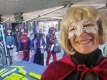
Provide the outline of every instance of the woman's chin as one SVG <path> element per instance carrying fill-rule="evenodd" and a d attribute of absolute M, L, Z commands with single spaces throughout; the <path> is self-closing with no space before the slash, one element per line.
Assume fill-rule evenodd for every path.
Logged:
<path fill-rule="evenodd" d="M 96 49 L 91 48 L 85 49 L 87 48 L 83 48 L 79 50 L 77 50 L 77 51 L 82 54 L 88 54 L 94 51 Z"/>

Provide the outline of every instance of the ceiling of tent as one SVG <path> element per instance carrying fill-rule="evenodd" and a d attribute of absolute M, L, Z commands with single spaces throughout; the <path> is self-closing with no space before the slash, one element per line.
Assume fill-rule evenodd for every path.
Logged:
<path fill-rule="evenodd" d="M 0 15 L 2 16 L 3 20 L 3 22 L 13 22 L 15 21 L 14 16 L 14 14 L 18 14 L 18 16 L 21 12 L 22 13 L 24 14 L 22 15 L 25 21 L 30 20 L 30 19 L 33 20 L 40 20 L 55 19 L 62 19 L 68 8 L 71 7 L 82 5 L 90 5 L 95 7 L 99 9 L 101 12 L 106 13 L 107 11 L 106 4 L 107 6 L 107 1 L 105 0 L 99 0 L 101 1 L 97 0 L 0 0 Z M 63 8 L 64 5 L 66 5 L 68 6 Z M 39 18 L 37 17 L 40 16 Z M 58 9 L 60 10 L 57 10 Z"/>

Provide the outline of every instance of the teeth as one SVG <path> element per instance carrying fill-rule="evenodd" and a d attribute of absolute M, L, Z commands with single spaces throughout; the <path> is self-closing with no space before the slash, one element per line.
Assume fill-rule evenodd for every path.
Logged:
<path fill-rule="evenodd" d="M 80 44 L 85 44 L 91 41 L 89 40 L 84 40 L 86 41 L 77 42 Z"/>

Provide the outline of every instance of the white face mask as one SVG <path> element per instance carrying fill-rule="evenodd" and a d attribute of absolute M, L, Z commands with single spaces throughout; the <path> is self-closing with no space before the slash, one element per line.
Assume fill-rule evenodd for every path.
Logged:
<path fill-rule="evenodd" d="M 75 33 L 77 36 L 81 36 L 79 35 L 84 31 L 88 33 L 96 33 L 96 32 L 98 29 L 98 24 L 97 26 L 96 22 L 88 20 L 83 20 L 77 23 L 73 23 L 71 26 L 70 28 L 69 26 L 69 31 L 68 36 L 69 34 L 68 38 L 70 39 Z"/>

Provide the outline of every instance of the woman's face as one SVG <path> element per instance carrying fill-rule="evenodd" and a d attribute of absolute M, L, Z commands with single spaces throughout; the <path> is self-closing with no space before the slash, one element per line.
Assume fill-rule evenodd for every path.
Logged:
<path fill-rule="evenodd" d="M 55 34 L 55 30 L 54 29 L 50 31 L 51 34 Z"/>
<path fill-rule="evenodd" d="M 7 30 L 7 33 L 11 34 L 9 33 L 13 32 L 11 30 Z"/>
<path fill-rule="evenodd" d="M 21 32 L 24 32 L 24 29 L 22 27 Z"/>
<path fill-rule="evenodd" d="M 17 31 L 18 31 L 18 29 L 14 29 Z"/>
<path fill-rule="evenodd" d="M 79 53 L 86 54 L 90 53 L 90 52 L 94 51 L 99 46 L 99 34 L 98 34 L 98 30 L 95 29 L 91 27 L 95 27 L 95 24 L 92 23 L 88 23 L 88 24 L 83 25 L 83 29 L 85 26 L 86 28 L 89 27 L 92 28 L 92 29 L 91 29 L 92 31 L 91 32 L 88 32 L 88 31 L 82 31 L 82 32 L 81 31 L 79 35 L 76 34 L 73 34 L 73 36 L 72 37 L 70 37 L 70 42 L 71 42 L 72 46 L 75 50 L 78 51 Z M 94 29 L 93 31 L 92 29 Z M 94 30 L 96 31 L 94 32 Z M 88 28 L 89 29 L 89 28 Z M 78 32 L 77 32 L 78 33 Z"/>

